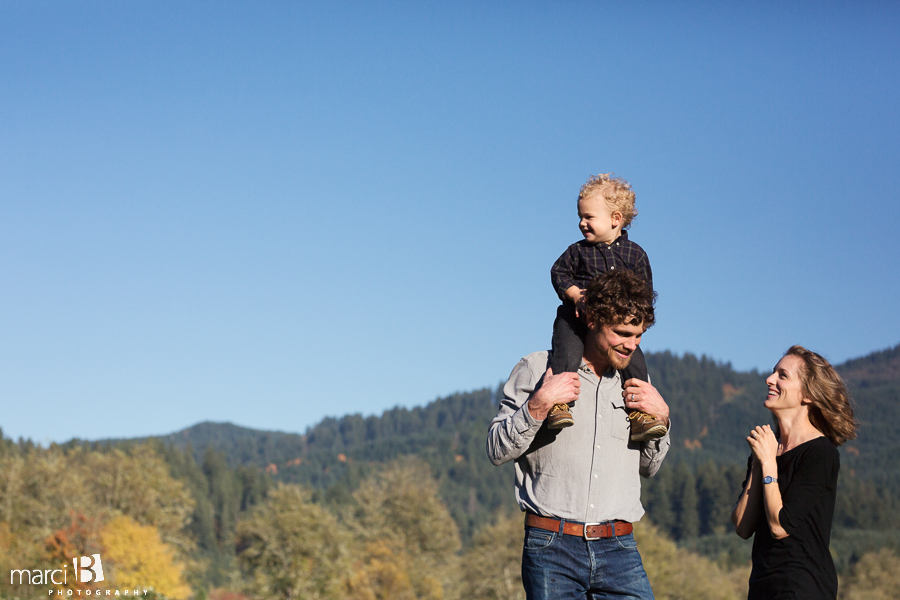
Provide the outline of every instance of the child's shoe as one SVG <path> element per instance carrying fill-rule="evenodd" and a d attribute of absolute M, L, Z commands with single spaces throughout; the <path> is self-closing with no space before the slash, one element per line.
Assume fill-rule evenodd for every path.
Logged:
<path fill-rule="evenodd" d="M 572 426 L 574 423 L 574 419 L 567 404 L 556 404 L 551 409 L 547 418 L 547 427 L 550 429 L 560 429 Z"/>
<path fill-rule="evenodd" d="M 664 436 L 667 432 L 667 427 L 664 421 L 655 416 L 638 411 L 633 411 L 628 417 L 631 423 L 631 431 L 630 438 L 632 441 L 639 442 L 658 439 Z"/>

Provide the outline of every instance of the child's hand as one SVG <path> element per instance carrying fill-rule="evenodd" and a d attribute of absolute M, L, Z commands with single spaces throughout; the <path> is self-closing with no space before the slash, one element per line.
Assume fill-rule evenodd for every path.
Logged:
<path fill-rule="evenodd" d="M 584 290 L 572 285 L 571 287 L 566 290 L 566 295 L 569 299 L 575 305 L 576 317 L 582 317 L 585 313 Z"/>
<path fill-rule="evenodd" d="M 575 305 L 575 311 L 576 317 L 584 318 L 586 314 L 586 303 L 584 295 L 583 296 L 583 292 L 581 296 Z"/>

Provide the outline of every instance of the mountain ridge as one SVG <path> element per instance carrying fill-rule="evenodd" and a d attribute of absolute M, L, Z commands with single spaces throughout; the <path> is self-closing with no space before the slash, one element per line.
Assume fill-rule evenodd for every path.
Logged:
<path fill-rule="evenodd" d="M 304 433 L 258 429 L 229 422 L 203 421 L 169 434 L 134 438 L 97 440 L 102 443 L 136 442 L 153 439 L 182 448 L 192 446 L 198 457 L 209 446 L 226 454 L 230 464 L 280 468 L 312 452 L 326 448 L 339 452 L 353 449 L 354 442 L 366 443 L 390 435 L 415 436 L 417 422 L 426 414 L 436 410 L 435 425 L 438 429 L 457 419 L 493 417 L 484 412 L 484 398 L 489 395 L 494 410 L 498 391 L 483 388 L 438 398 L 423 405 L 409 408 L 397 406 L 364 418 L 359 412 L 326 419 L 308 427 Z M 724 452 L 733 459 L 736 449 L 743 453 L 742 439 L 737 445 L 730 440 L 734 426 L 727 427 L 728 433 L 716 435 L 715 426 L 724 422 L 754 424 L 754 418 L 766 423 L 771 419 L 754 393 L 754 387 L 758 388 L 760 398 L 765 383 L 757 371 L 736 371 L 727 363 L 688 353 L 679 356 L 667 351 L 647 354 L 647 361 L 655 384 L 670 405 L 676 425 L 673 434 L 675 444 L 687 450 L 701 450 L 708 445 L 715 453 Z M 872 411 L 867 403 L 872 392 L 892 393 L 900 389 L 900 344 L 894 347 L 849 360 L 835 367 L 848 384 L 862 427 L 861 436 L 873 428 L 877 433 L 884 429 L 883 419 L 869 418 Z M 478 395 L 479 401 L 469 399 L 467 405 L 455 413 L 446 405 L 448 400 L 465 398 Z M 384 419 L 393 420 L 393 426 L 385 426 Z M 715 398 L 706 402 L 698 401 L 700 397 Z"/>
<path fill-rule="evenodd" d="M 496 413 L 501 389 L 485 388 L 438 398 L 424 405 L 410 408 L 394 407 L 378 415 L 353 414 L 326 418 L 302 433 L 257 430 L 231 423 L 201 422 L 168 435 L 126 440 L 102 440 L 95 445 L 135 444 L 148 441 L 182 449 L 190 448 L 197 463 L 203 464 L 209 452 L 219 453 L 231 468 L 252 467 L 277 481 L 305 485 L 327 502 L 348 502 L 352 492 L 367 475 L 392 461 L 412 454 L 429 464 L 443 498 L 465 539 L 499 512 L 514 509 L 512 462 L 495 468 L 486 458 L 485 444 L 488 425 Z M 665 352 L 646 354 L 652 380 L 669 405 L 673 416 L 672 449 L 660 474 L 645 483 L 645 506 L 652 521 L 670 524 L 668 531 L 676 540 L 714 534 L 726 522 L 732 495 L 739 489 L 747 458 L 746 434 L 754 425 L 771 422 L 771 414 L 762 406 L 766 385 L 760 372 L 736 372 L 731 365 L 703 356 Z M 900 475 L 893 457 L 900 455 L 900 344 L 837 366 L 855 397 L 857 416 L 861 424 L 860 437 L 841 448 L 843 493 L 835 522 L 857 530 L 884 529 L 899 518 Z M 697 527 L 684 527 L 681 514 L 690 514 Z M 686 500 L 687 489 L 696 489 L 693 501 Z M 865 504 L 875 493 L 876 503 Z M 714 497 L 715 511 L 707 507 Z"/>

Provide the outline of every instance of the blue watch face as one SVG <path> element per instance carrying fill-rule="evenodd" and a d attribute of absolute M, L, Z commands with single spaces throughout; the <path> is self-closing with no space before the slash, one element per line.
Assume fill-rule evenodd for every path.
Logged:
<path fill-rule="evenodd" d="M 770 476 L 766 476 L 765 478 L 764 476 L 763 483 L 765 484 L 769 484 L 774 482 L 777 481 L 776 479 Z"/>

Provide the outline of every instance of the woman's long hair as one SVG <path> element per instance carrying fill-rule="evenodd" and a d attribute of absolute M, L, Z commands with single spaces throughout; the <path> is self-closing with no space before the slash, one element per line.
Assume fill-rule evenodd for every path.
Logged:
<path fill-rule="evenodd" d="M 839 446 L 856 437 L 857 427 L 847 388 L 840 376 L 828 361 L 820 355 L 795 344 L 784 354 L 799 358 L 804 363 L 800 373 L 803 396 L 810 402 L 809 417 L 812 424 L 835 444 Z"/>

